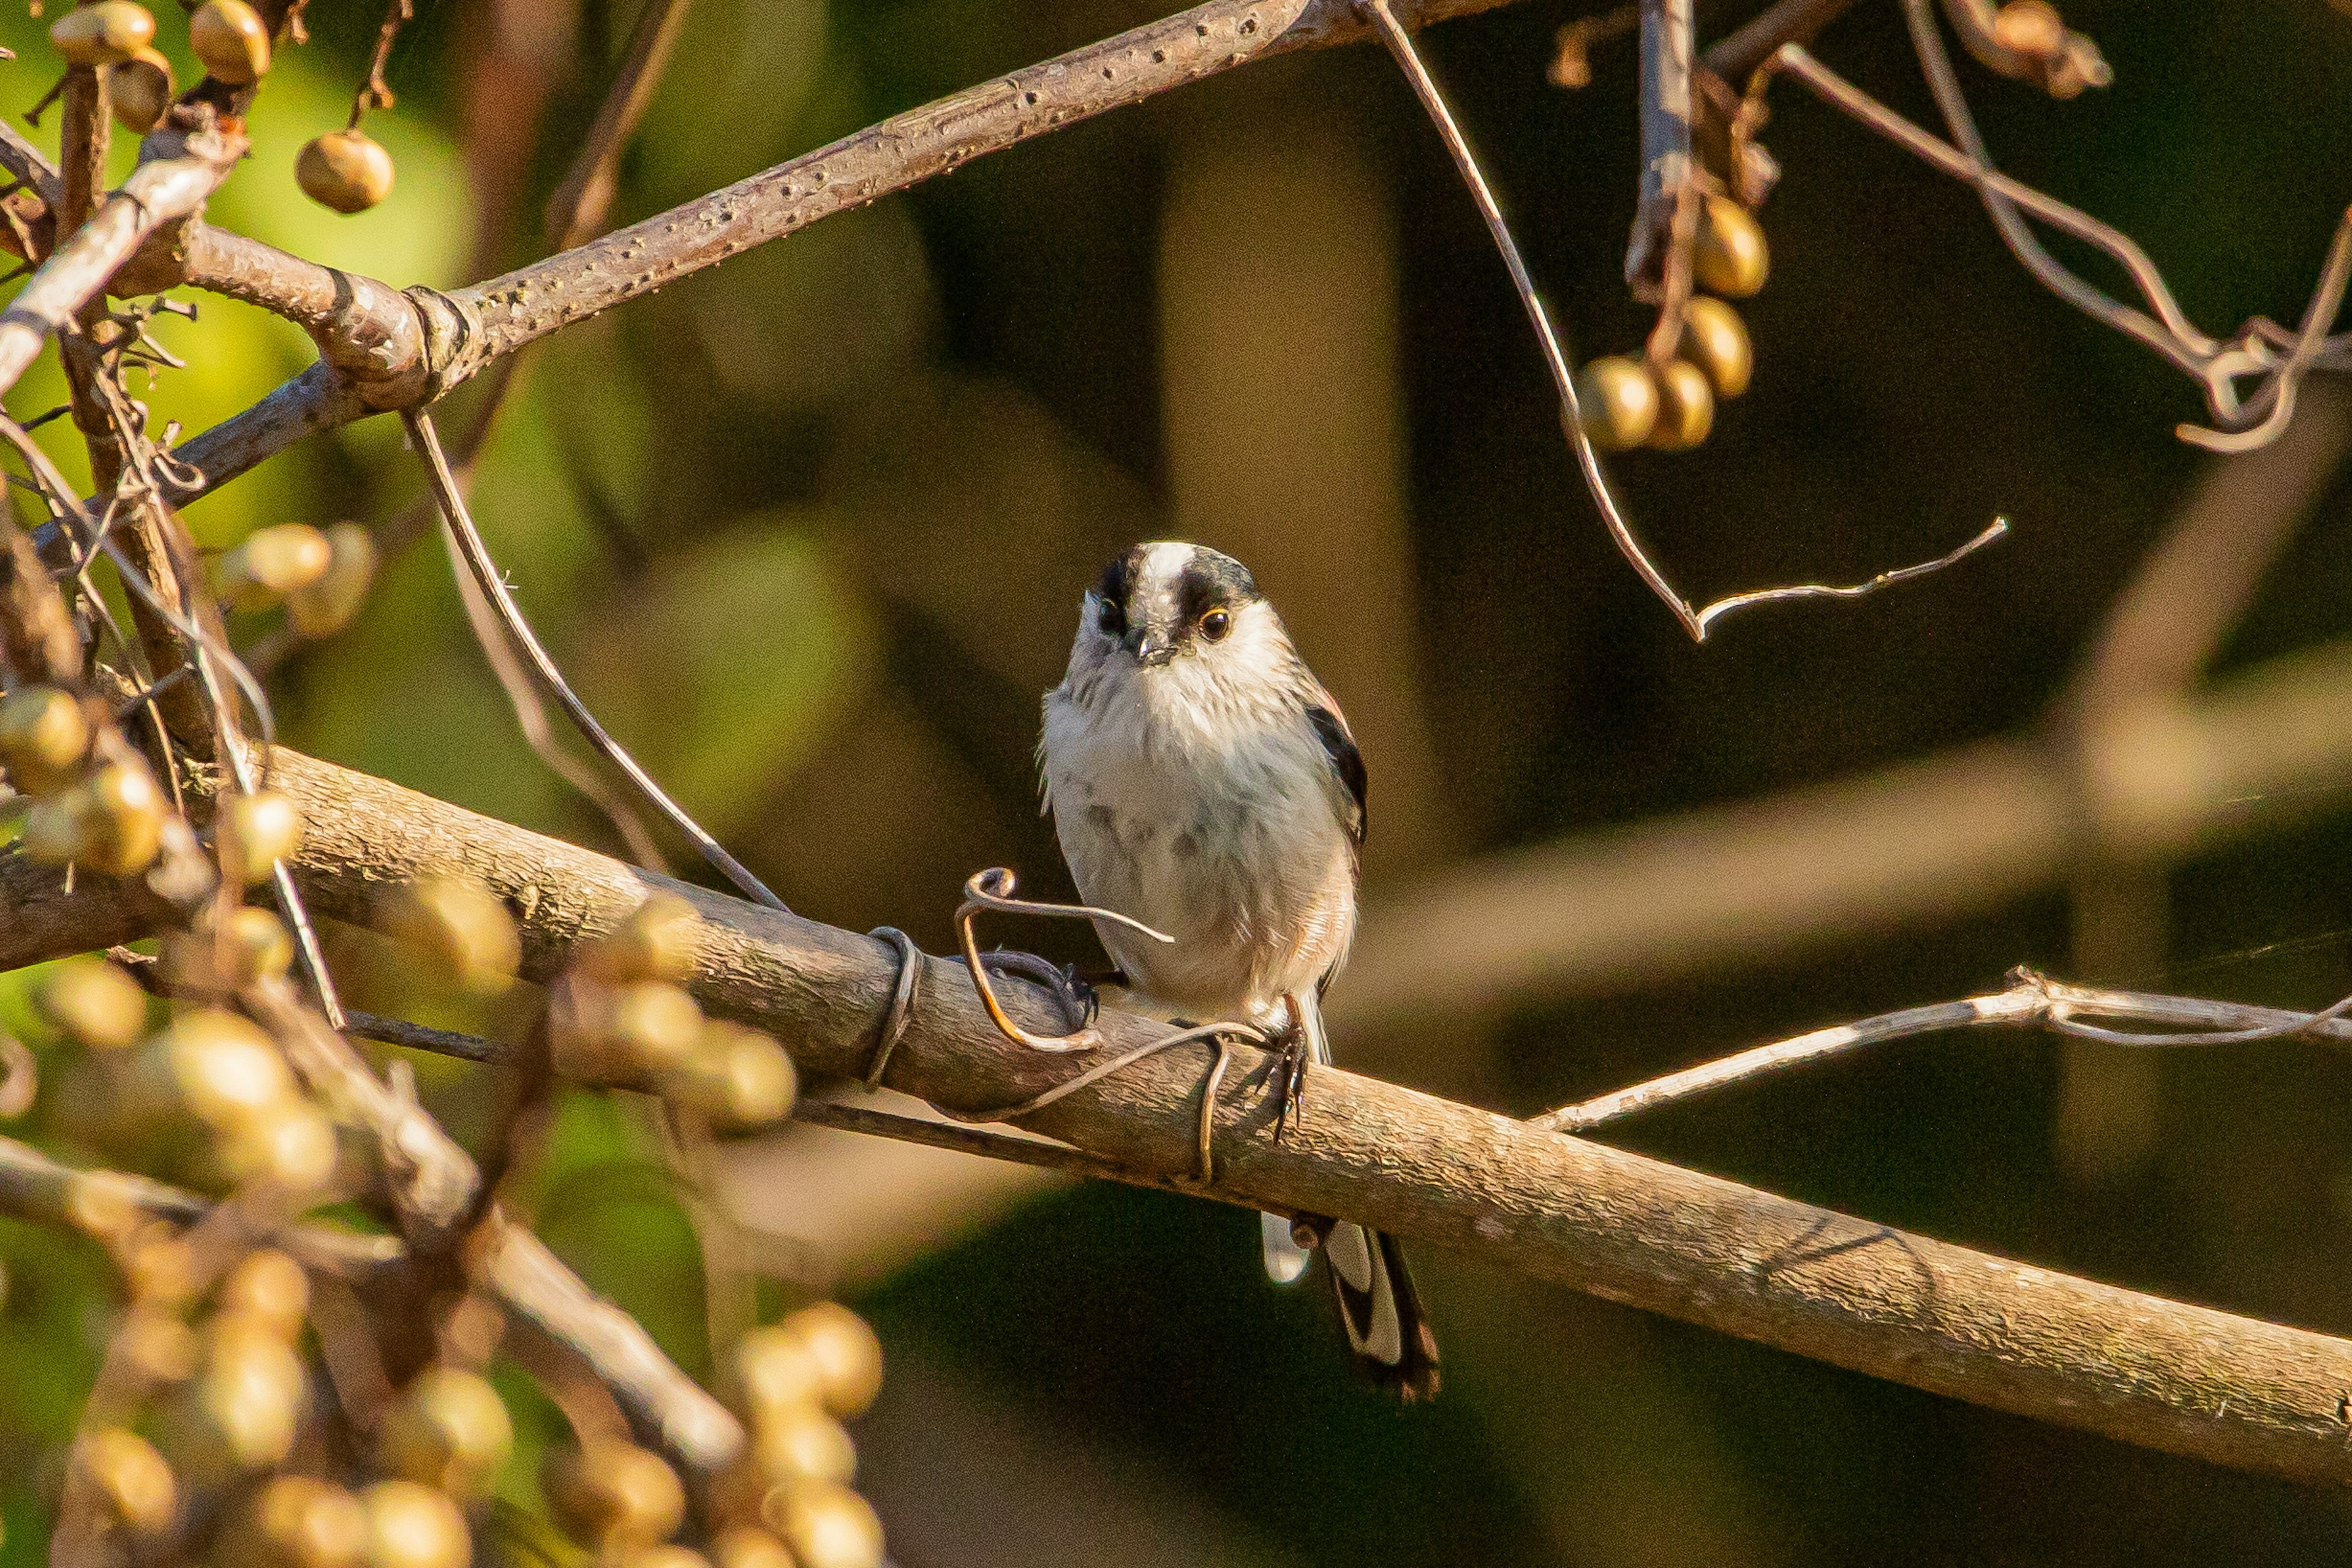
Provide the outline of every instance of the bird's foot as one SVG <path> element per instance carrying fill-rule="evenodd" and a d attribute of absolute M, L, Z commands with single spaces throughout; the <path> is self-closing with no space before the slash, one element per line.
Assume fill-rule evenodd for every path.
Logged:
<path fill-rule="evenodd" d="M 1091 1027 L 1099 1015 L 1099 998 L 1094 980 L 1081 973 L 1076 963 L 1058 967 L 1037 954 L 997 948 L 981 955 L 982 963 L 994 973 L 1017 974 L 1052 992 L 1071 1034 Z"/>
<path fill-rule="evenodd" d="M 1277 1120 L 1274 1137 L 1280 1142 L 1293 1115 L 1303 1115 L 1304 1094 L 1312 1058 L 1307 1030 L 1294 1018 L 1269 1042 L 1276 1056 L 1268 1069 L 1268 1085 L 1277 1097 Z"/>

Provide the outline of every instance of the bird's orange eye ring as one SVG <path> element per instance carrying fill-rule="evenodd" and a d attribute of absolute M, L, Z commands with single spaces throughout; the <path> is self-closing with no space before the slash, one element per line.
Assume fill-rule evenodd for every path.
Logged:
<path fill-rule="evenodd" d="M 1211 642 L 1221 641 L 1231 631 L 1232 618 L 1229 611 L 1221 608 L 1213 610 L 1202 616 L 1199 623 L 1199 631 L 1202 637 Z"/>

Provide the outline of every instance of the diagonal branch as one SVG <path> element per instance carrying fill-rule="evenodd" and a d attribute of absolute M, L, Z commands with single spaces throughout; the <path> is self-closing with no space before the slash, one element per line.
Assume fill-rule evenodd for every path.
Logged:
<path fill-rule="evenodd" d="M 1215 1107 L 1220 1196 L 1270 1210 L 1347 1217 L 1547 1279 L 1916 1387 L 2218 1463 L 2313 1481 L 2352 1482 L 2344 1391 L 2352 1387 L 2352 1342 L 2170 1301 L 1950 1246 L 1340 1071 L 1325 1068 L 1306 1117 L 1278 1143 L 1262 1084 L 1268 1057 L 1244 1047 Z M 612 930 L 656 886 L 690 900 L 702 918 L 692 990 L 713 1014 L 765 1026 L 788 1043 L 803 1072 L 847 1078 L 862 1070 L 895 984 L 896 950 L 881 942 L 689 888 L 332 765 L 280 751 L 272 773 L 315 826 L 296 867 L 305 894 L 323 914 L 363 921 L 384 884 L 452 873 L 479 878 L 523 912 L 523 971 L 541 979 L 559 972 L 582 939 Z M 959 1114 L 978 1114 L 1034 1096 L 1069 1075 L 1068 1064 L 1012 1045 L 993 1026 L 959 966 L 934 961 L 893 1062 L 895 1086 Z M 1112 1164 L 1161 1173 L 1192 1169 L 1204 1053 L 1171 1049 L 1058 1100 L 1027 1124 Z M 100 946 L 140 930 L 94 881 L 88 919 L 61 918 L 39 941 L 49 954 L 67 951 L 61 932 Z M 1149 1042 L 1166 1026 L 1107 1010 L 1100 1022 L 1110 1052 Z M 1007 983 L 1013 1007 L 1033 1027 L 1055 1016 L 1045 995 Z M 0 963 L 33 957 L 30 936 L 11 942 Z M 0 886 L 17 880 L 9 855 L 0 857 Z"/>
<path fill-rule="evenodd" d="M 993 79 L 894 117 L 705 196 L 577 247 L 448 295 L 412 291 L 428 316 L 428 341 L 366 393 L 347 375 L 322 363 L 283 384 L 257 405 L 193 438 L 178 450 L 202 478 L 173 498 L 182 503 L 225 483 L 303 437 L 389 408 L 420 406 L 528 343 L 769 241 L 952 171 L 971 160 L 1247 63 L 1291 51 L 1354 42 L 1370 36 L 1351 0 L 1210 0 L 1192 9 Z M 1393 8 L 1410 27 L 1494 8 L 1510 0 L 1402 0 Z M 387 335 L 396 328 L 389 307 L 376 327 Z M 415 389 L 394 398 L 403 375 Z"/>

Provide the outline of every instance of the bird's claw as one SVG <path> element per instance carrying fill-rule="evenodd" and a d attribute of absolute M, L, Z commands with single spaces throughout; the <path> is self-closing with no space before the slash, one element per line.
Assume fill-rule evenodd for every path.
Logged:
<path fill-rule="evenodd" d="M 1276 1055 L 1269 1070 L 1269 1085 L 1277 1096 L 1277 1119 L 1274 1137 L 1280 1142 L 1293 1115 L 1303 1115 L 1304 1092 L 1311 1059 L 1306 1030 L 1294 1023 L 1285 1027 L 1272 1042 Z"/>

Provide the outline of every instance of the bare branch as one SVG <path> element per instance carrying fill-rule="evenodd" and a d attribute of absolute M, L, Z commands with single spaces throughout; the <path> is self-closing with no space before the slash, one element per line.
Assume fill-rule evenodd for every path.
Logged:
<path fill-rule="evenodd" d="M 1260 1082 L 1271 1058 L 1244 1046 L 1216 1109 L 1222 1195 L 1278 1212 L 1328 1214 L 1461 1250 L 1535 1276 L 1926 1389 L 2212 1461 L 2307 1480 L 2352 1481 L 2340 1400 L 2352 1381 L 2352 1342 L 2150 1297 L 1956 1247 L 1327 1068 L 1307 1116 L 1278 1143 Z M 702 918 L 693 991 L 712 1013 L 767 1026 L 789 1043 L 803 1071 L 845 1077 L 859 1070 L 894 986 L 898 957 L 889 945 L 685 887 L 339 768 L 281 752 L 272 771 L 316 826 L 297 868 L 305 892 L 324 913 L 362 920 L 385 883 L 456 873 L 482 879 L 524 910 L 524 971 L 543 979 L 566 966 L 579 940 L 614 929 L 654 886 L 693 901 Z M 1055 1087 L 1070 1066 L 1017 1047 L 1000 1035 L 958 966 L 933 961 L 893 1070 L 904 1089 L 950 1110 L 972 1114 Z M 1117 1166 L 1177 1174 L 1195 1161 L 1197 1096 L 1208 1053 L 1167 1051 L 1059 1100 L 1030 1120 L 1034 1128 Z M 1166 1025 L 1106 1011 L 1107 1051 L 1126 1051 L 1165 1032 Z M 1045 993 L 1010 987 L 1015 1009 L 1040 1028 L 1055 1014 Z"/>
<path fill-rule="evenodd" d="M 180 154 L 145 162 L 36 272 L 0 316 L 0 394 L 13 388 L 51 335 L 58 331 L 86 302 L 98 296 L 119 268 L 161 225 L 193 214 L 233 168 L 246 148 L 242 132 L 215 126 L 186 133 Z"/>
<path fill-rule="evenodd" d="M 339 374 L 316 365 L 247 411 L 191 439 L 178 449 L 203 479 L 173 498 L 184 502 L 219 486 L 306 436 L 383 409 L 427 402 L 528 343 L 751 248 L 961 167 L 971 160 L 1265 57 L 1362 40 L 1370 32 L 1349 0 L 1208 0 L 1207 4 L 927 104 L 591 243 L 446 296 L 414 289 L 411 296 L 428 317 L 426 348 L 398 369 L 420 386 L 404 400 L 362 395 Z M 1491 9 L 1509 0 L 1422 0 L 1398 7 L 1414 26 Z M 389 316 L 374 324 L 385 335 L 394 330 Z"/>

